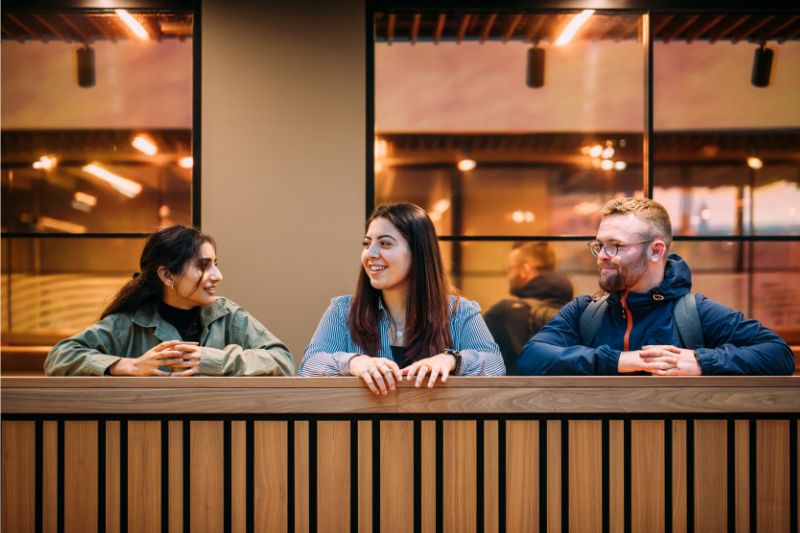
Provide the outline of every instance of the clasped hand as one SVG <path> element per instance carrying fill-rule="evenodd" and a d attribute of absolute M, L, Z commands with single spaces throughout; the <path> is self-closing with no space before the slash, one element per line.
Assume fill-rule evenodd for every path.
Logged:
<path fill-rule="evenodd" d="M 678 347 L 670 345 L 647 345 L 636 351 L 621 352 L 618 364 L 618 371 L 622 373 L 645 371 L 657 376 L 686 376 L 701 375 L 701 368 L 693 350 Z"/>
<path fill-rule="evenodd" d="M 363 381 L 374 395 L 386 396 L 390 390 L 395 390 L 397 384 L 406 376 L 408 381 L 415 379 L 415 387 L 419 388 L 423 384 L 425 377 L 429 375 L 428 387 L 432 388 L 439 377 L 442 382 L 446 382 L 451 371 L 455 368 L 456 360 L 452 354 L 442 353 L 417 361 L 402 369 L 392 360 L 385 358 L 372 357 L 368 355 L 359 355 L 350 359 L 350 373 Z"/>
<path fill-rule="evenodd" d="M 201 357 L 201 349 L 196 342 L 191 342 L 176 340 L 162 342 L 137 358 L 122 358 L 109 367 L 110 374 L 120 376 L 190 376 L 198 373 Z M 173 371 L 172 373 L 161 370 L 160 367 L 170 367 Z"/>

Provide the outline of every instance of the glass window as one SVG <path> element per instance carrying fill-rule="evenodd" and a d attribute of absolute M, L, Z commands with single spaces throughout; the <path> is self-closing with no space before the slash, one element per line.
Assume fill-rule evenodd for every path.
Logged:
<path fill-rule="evenodd" d="M 84 12 L 3 12 L 2 51 L 2 232 L 47 233 L 94 233 L 147 232 L 174 222 L 191 223 L 192 159 L 192 12 L 161 13 L 112 10 Z"/>

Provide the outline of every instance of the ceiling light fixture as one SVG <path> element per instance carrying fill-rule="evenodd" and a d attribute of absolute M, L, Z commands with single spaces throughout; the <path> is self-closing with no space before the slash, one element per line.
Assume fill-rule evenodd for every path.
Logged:
<path fill-rule="evenodd" d="M 76 50 L 77 68 L 77 80 L 79 87 L 88 88 L 95 86 L 95 69 L 94 50 L 86 44 L 85 46 Z"/>
<path fill-rule="evenodd" d="M 178 161 L 178 163 L 179 167 L 187 169 L 193 168 L 193 157 L 189 156 L 184 156 L 186 157 L 181 157 Z"/>
<path fill-rule="evenodd" d="M 146 155 L 150 156 L 154 156 L 158 151 L 157 144 L 148 137 L 144 135 L 138 135 L 134 137 L 131 143 L 133 147 Z"/>
<path fill-rule="evenodd" d="M 747 158 L 747 165 L 752 169 L 756 170 L 761 169 L 764 165 L 763 161 L 760 158 L 752 156 Z"/>
<path fill-rule="evenodd" d="M 528 50 L 526 76 L 526 83 L 529 88 L 539 88 L 543 86 L 545 81 L 545 50 L 534 46 Z"/>
<path fill-rule="evenodd" d="M 457 166 L 460 171 L 465 172 L 472 170 L 476 168 L 477 164 L 475 160 L 470 158 L 463 158 L 458 161 Z"/>
<path fill-rule="evenodd" d="M 116 190 L 127 197 L 132 198 L 141 193 L 142 189 L 142 185 L 134 181 L 115 174 L 102 167 L 96 163 L 90 163 L 81 168 L 83 171 L 96 177 L 108 183 Z"/>
<path fill-rule="evenodd" d="M 554 44 L 557 46 L 562 46 L 570 42 L 577 32 L 587 21 L 594 13 L 596 11 L 592 9 L 586 9 L 574 17 L 565 28 L 557 39 Z"/>
<path fill-rule="evenodd" d="M 49 155 L 44 155 L 39 158 L 39 160 L 33 163 L 32 166 L 34 169 L 38 169 L 47 171 L 51 170 L 57 166 L 58 160 L 55 156 Z"/>
<path fill-rule="evenodd" d="M 131 30 L 140 40 L 149 40 L 149 34 L 142 24 L 137 20 L 125 9 L 116 9 L 115 12 L 118 16 Z"/>
<path fill-rule="evenodd" d="M 760 47 L 756 49 L 754 59 L 751 80 L 752 85 L 758 87 L 768 87 L 770 80 L 774 53 L 772 49 L 766 48 L 764 42 Z"/>

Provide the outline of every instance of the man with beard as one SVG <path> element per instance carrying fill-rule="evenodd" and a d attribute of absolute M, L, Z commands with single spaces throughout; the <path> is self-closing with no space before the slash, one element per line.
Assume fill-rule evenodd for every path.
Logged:
<path fill-rule="evenodd" d="M 484 319 L 495 341 L 499 345 L 506 367 L 507 375 L 515 374 L 516 359 L 525 343 L 549 321 L 573 296 L 573 285 L 565 275 L 555 271 L 555 254 L 551 246 L 546 242 L 518 242 L 513 245 L 508 258 L 507 274 L 509 285 L 509 291 L 514 298 L 503 299 L 486 312 Z"/>
<path fill-rule="evenodd" d="M 624 198 L 609 201 L 600 213 L 602 218 L 595 240 L 589 243 L 589 249 L 597 259 L 600 287 L 609 294 L 605 298 L 581 296 L 569 303 L 526 344 L 517 361 L 517 373 L 527 375 L 608 375 L 642 373 L 660 376 L 737 374 L 741 375 L 791 374 L 794 367 L 793 354 L 784 340 L 761 324 L 699 294 L 684 298 L 691 290 L 691 271 L 680 256 L 667 253 L 673 237 L 667 210 L 655 201 L 644 198 Z M 703 338 L 693 346 L 687 346 L 681 331 L 690 320 L 682 319 L 675 309 L 688 299 L 696 308 L 695 321 Z M 587 320 L 581 320 L 585 312 L 594 314 L 595 327 L 587 334 Z"/>

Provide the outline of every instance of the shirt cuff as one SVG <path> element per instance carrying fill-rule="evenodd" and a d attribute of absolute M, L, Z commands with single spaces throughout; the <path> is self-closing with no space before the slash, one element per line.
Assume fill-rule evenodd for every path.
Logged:
<path fill-rule="evenodd" d="M 123 357 L 102 354 L 98 354 L 86 358 L 87 363 L 86 367 L 89 375 L 94 375 L 98 376 L 109 375 L 108 368 L 121 359 Z"/>
<path fill-rule="evenodd" d="M 219 376 L 224 375 L 225 352 L 223 350 L 209 347 L 201 347 L 201 358 L 198 370 L 198 374 L 213 376 Z"/>

